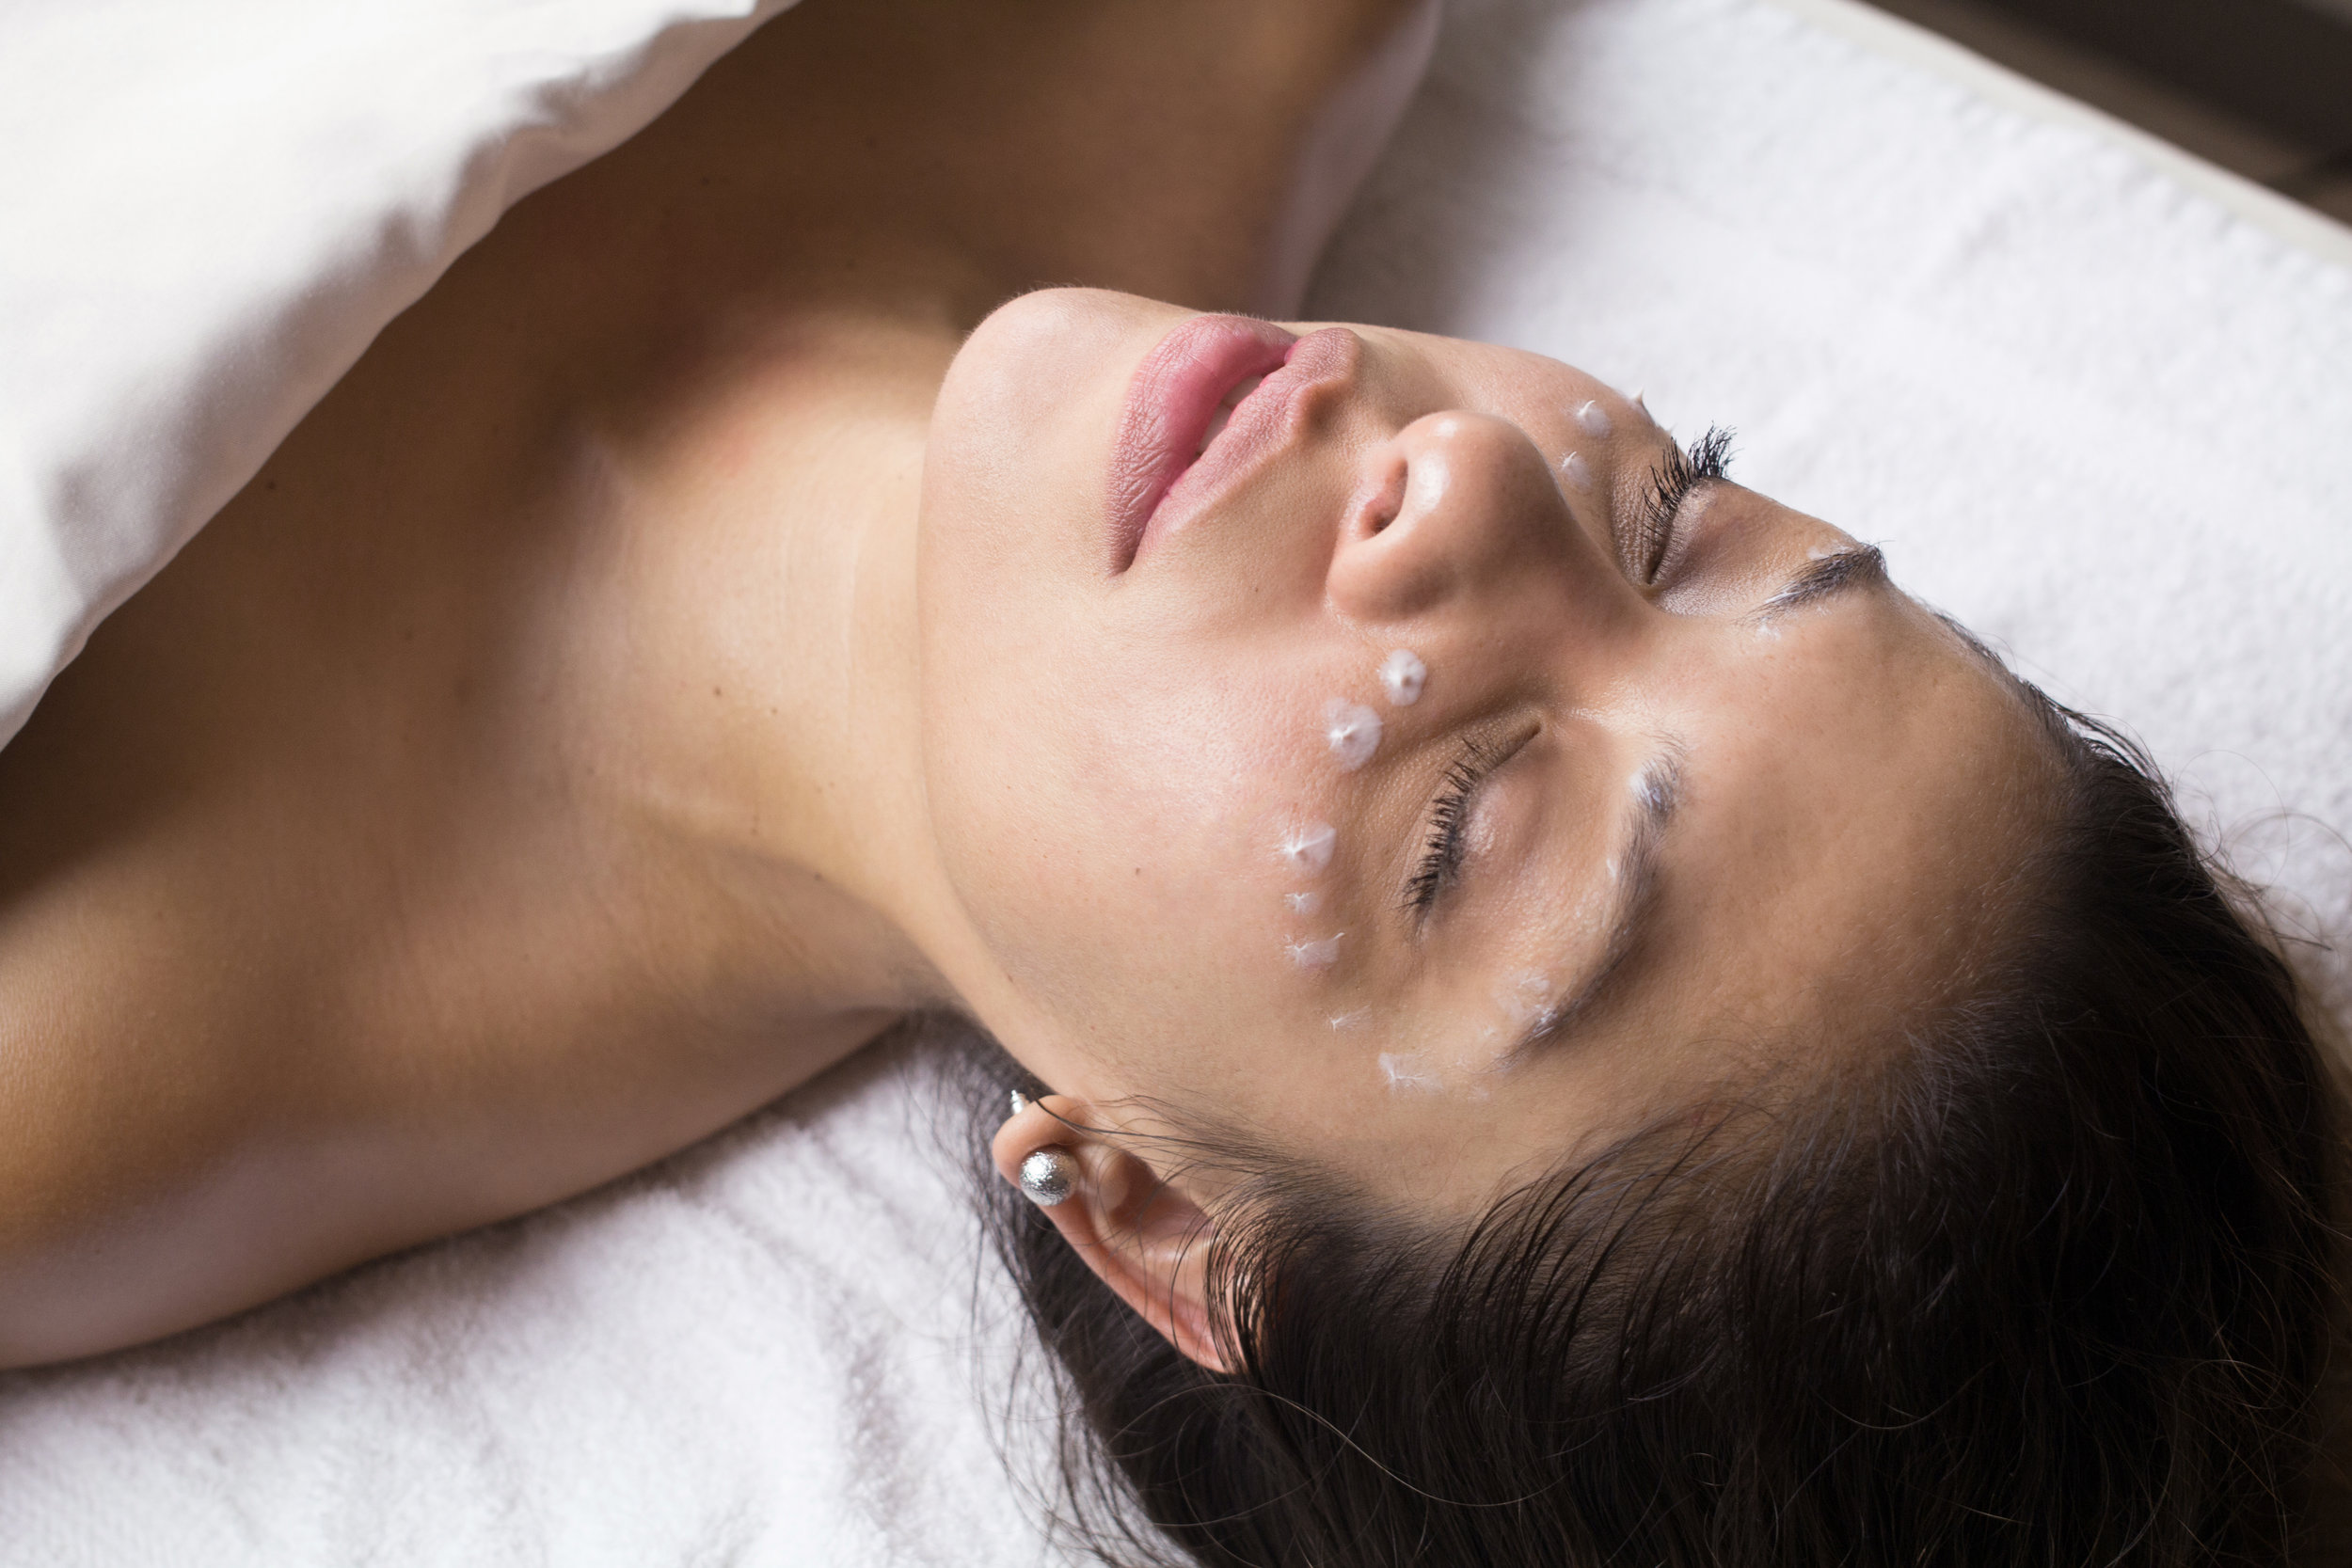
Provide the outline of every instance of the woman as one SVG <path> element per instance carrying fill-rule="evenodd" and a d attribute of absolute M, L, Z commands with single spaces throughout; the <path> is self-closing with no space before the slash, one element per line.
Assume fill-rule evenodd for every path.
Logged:
<path fill-rule="evenodd" d="M 2218 1561 L 2283 1548 L 2325 1328 L 2334 1106 L 2284 972 L 2246 929 L 2127 750 L 2056 710 L 1889 582 L 1876 551 L 1728 482 L 1719 438 L 1678 450 L 1640 406 L 1568 367 L 1496 348 L 1280 317 L 1427 54 L 1433 8 L 1387 1 L 991 4 L 806 0 L 621 150 L 522 205 L 389 332 L 184 555 L 104 626 L 0 761 L 0 972 L 15 1201 L 0 1236 L 0 1351 L 18 1363 L 88 1354 L 217 1317 L 379 1252 L 539 1205 L 662 1155 L 804 1080 L 913 1012 L 957 1011 L 1005 1042 L 1029 1098 L 990 1118 L 1009 1249 L 1120 1495 L 1202 1562 Z"/>

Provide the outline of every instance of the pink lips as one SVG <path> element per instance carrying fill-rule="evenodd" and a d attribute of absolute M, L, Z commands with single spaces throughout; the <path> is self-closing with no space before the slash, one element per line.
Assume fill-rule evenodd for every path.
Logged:
<path fill-rule="evenodd" d="M 1191 318 L 1167 334 L 1137 368 L 1123 407 L 1112 453 L 1108 491 L 1109 562 L 1112 573 L 1122 572 L 1133 562 L 1156 511 L 1192 466 L 1221 404 L 1246 379 L 1269 375 L 1285 365 L 1299 339 L 1270 323 L 1239 316 L 1203 315 Z"/>

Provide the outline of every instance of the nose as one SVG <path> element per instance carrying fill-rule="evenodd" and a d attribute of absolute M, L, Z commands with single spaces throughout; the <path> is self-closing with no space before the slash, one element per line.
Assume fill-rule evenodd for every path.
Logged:
<path fill-rule="evenodd" d="M 1596 579 L 1604 573 L 1621 591 L 1629 587 L 1578 525 L 1543 453 L 1518 426 L 1498 418 L 1465 410 L 1426 415 L 1363 454 L 1359 485 L 1344 513 L 1326 585 L 1331 603 L 1343 614 L 1366 622 L 1390 623 L 1428 615 L 1453 604 L 1472 608 L 1500 590 L 1518 591 L 1554 574 L 1583 586 L 1581 592 L 1607 592 Z"/>

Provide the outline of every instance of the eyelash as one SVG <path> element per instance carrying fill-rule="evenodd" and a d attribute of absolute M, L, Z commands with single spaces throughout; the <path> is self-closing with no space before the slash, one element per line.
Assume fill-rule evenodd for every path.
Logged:
<path fill-rule="evenodd" d="M 1651 473 L 1636 529 L 1636 575 L 1643 585 L 1654 582 L 1674 539 L 1678 513 L 1697 484 L 1726 479 L 1734 432 L 1723 426 L 1712 426 L 1686 448 L 1674 446 Z M 1444 786 L 1434 805 L 1423 853 L 1406 887 L 1406 906 L 1416 914 L 1425 913 L 1459 872 L 1470 795 L 1494 767 L 1494 758 L 1474 741 L 1447 769 Z"/>
<path fill-rule="evenodd" d="M 1687 448 L 1673 447 L 1651 471 L 1636 526 L 1632 566 L 1637 583 L 1646 586 L 1656 581 L 1675 538 L 1677 519 L 1691 492 L 1701 483 L 1726 479 L 1734 432 L 1723 426 L 1712 426 Z"/>
<path fill-rule="evenodd" d="M 1470 796 L 1493 768 L 1493 757 L 1475 741 L 1467 744 L 1463 754 L 1448 767 L 1444 786 L 1434 805 L 1422 857 L 1407 885 L 1406 906 L 1417 914 L 1425 913 L 1459 872 L 1463 850 L 1463 836 Z"/>

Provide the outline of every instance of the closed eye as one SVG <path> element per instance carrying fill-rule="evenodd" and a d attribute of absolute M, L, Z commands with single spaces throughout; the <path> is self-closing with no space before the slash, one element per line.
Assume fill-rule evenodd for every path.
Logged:
<path fill-rule="evenodd" d="M 1541 730 L 1541 724 L 1532 722 L 1499 743 L 1490 730 L 1486 736 L 1465 739 L 1460 753 L 1447 768 L 1438 792 L 1428 810 L 1422 851 L 1405 886 L 1401 906 L 1418 921 L 1423 920 L 1460 876 L 1467 847 L 1466 830 L 1478 791 L 1497 771 L 1518 755 Z"/>
<path fill-rule="evenodd" d="M 1463 831 L 1470 796 L 1493 767 L 1484 749 L 1475 739 L 1466 742 L 1463 753 L 1448 766 L 1439 793 L 1431 807 L 1422 852 L 1407 883 L 1403 906 L 1417 916 L 1425 916 L 1442 892 L 1458 877 L 1463 852 Z"/>
<path fill-rule="evenodd" d="M 1726 479 L 1734 435 L 1729 428 L 1712 425 L 1687 448 L 1671 445 L 1649 475 L 1629 544 L 1628 568 L 1637 585 L 1649 586 L 1659 581 L 1675 541 L 1679 515 L 1691 494 L 1701 484 Z"/>

